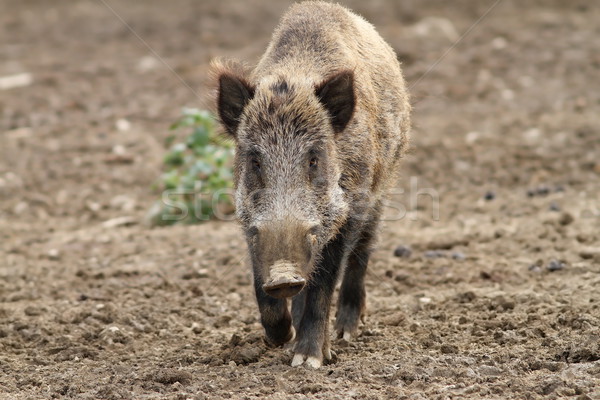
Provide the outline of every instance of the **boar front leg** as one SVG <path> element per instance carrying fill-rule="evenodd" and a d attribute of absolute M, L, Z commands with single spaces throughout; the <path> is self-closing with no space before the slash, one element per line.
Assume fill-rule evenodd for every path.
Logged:
<path fill-rule="evenodd" d="M 340 289 L 338 301 L 338 309 L 336 315 L 335 330 L 338 338 L 343 338 L 348 341 L 356 334 L 360 320 L 364 321 L 366 309 L 365 277 L 370 255 L 382 212 L 382 203 L 378 202 L 372 210 L 368 219 L 362 229 L 360 236 L 349 256 L 342 283 Z"/>
<path fill-rule="evenodd" d="M 287 299 L 277 299 L 267 295 L 263 289 L 263 281 L 255 274 L 254 283 L 257 301 L 261 317 L 261 322 L 265 330 L 267 340 L 271 345 L 278 346 L 293 340 L 295 336 L 295 332 L 292 326 L 292 320 L 288 308 Z"/>
<path fill-rule="evenodd" d="M 297 339 L 294 349 L 294 355 L 291 366 L 305 365 L 312 368 L 319 368 L 323 362 L 323 358 L 331 360 L 331 355 L 328 330 L 329 324 L 330 306 L 343 257 L 346 250 L 344 234 L 340 233 L 333 241 L 326 245 L 322 253 L 323 257 L 317 266 L 307 286 L 296 302 L 294 309 L 294 317 L 300 318 L 297 331 Z"/>
<path fill-rule="evenodd" d="M 338 301 L 338 309 L 336 315 L 335 330 L 338 338 L 343 338 L 348 341 L 357 333 L 359 321 L 364 321 L 366 310 L 365 276 L 370 255 L 380 219 L 381 207 L 379 203 L 374 210 L 373 215 L 363 228 L 361 235 L 352 252 L 350 253 L 340 289 Z"/>
<path fill-rule="evenodd" d="M 293 327 L 295 328 L 295 332 L 299 330 L 299 326 L 303 316 L 306 303 L 306 296 L 307 290 L 303 290 L 297 295 L 293 297 L 292 302 L 292 313 Z"/>
<path fill-rule="evenodd" d="M 373 231 L 365 231 L 351 254 L 350 254 L 340 289 L 338 301 L 338 309 L 336 315 L 335 330 L 338 338 L 342 338 L 349 341 L 357 332 L 359 321 L 364 318 L 366 309 L 365 277 L 371 249 L 370 248 L 373 237 Z"/>

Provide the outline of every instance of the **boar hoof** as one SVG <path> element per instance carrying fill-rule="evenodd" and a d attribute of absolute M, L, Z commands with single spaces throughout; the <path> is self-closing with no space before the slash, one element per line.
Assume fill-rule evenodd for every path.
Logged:
<path fill-rule="evenodd" d="M 271 268 L 270 277 L 263 286 L 263 290 L 270 296 L 276 298 L 288 298 L 297 295 L 304 287 L 307 281 L 298 273 L 296 265 L 287 263 L 278 263 Z"/>
<path fill-rule="evenodd" d="M 316 369 L 320 368 L 323 364 L 323 359 L 330 361 L 335 358 L 337 360 L 337 355 L 330 349 L 329 344 L 325 344 L 323 349 L 323 353 L 321 357 L 313 355 L 302 354 L 297 352 L 294 356 L 292 360 L 291 366 L 296 367 L 302 365 L 304 365 L 309 368 Z"/>
<path fill-rule="evenodd" d="M 366 315 L 365 312 L 364 307 L 360 308 L 355 306 L 350 306 L 347 304 L 339 306 L 339 308 L 336 317 L 335 329 L 337 338 L 350 342 L 353 338 L 357 336 L 359 321 L 365 322 Z"/>
<path fill-rule="evenodd" d="M 351 342 L 357 335 L 358 330 L 356 327 L 352 328 L 336 327 L 336 338 L 339 339 L 343 340 L 347 342 Z"/>
<path fill-rule="evenodd" d="M 305 355 L 298 353 L 294 355 L 291 366 L 296 367 L 302 365 L 306 366 L 313 369 L 319 369 L 322 365 L 322 360 L 314 356 L 310 356 L 306 357 Z"/>
<path fill-rule="evenodd" d="M 348 342 L 351 341 L 353 336 L 351 332 L 347 331 L 345 331 L 344 333 L 343 331 L 342 337 L 344 340 Z"/>

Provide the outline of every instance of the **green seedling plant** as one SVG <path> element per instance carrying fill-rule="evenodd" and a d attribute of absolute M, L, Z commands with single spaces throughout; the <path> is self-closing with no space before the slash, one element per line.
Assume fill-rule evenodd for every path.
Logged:
<path fill-rule="evenodd" d="M 233 166 L 234 148 L 232 143 L 217 133 L 215 119 L 208 111 L 189 108 L 184 108 L 180 118 L 169 128 L 176 132 L 184 131 L 189 132 L 183 141 L 178 141 L 177 132 L 167 138 L 166 143 L 169 149 L 164 157 L 163 163 L 165 172 L 160 177 L 156 187 L 162 193 L 161 200 L 155 203 L 148 215 L 149 225 L 192 224 L 218 217 L 222 218 L 233 214 L 231 190 L 233 186 L 232 170 Z"/>

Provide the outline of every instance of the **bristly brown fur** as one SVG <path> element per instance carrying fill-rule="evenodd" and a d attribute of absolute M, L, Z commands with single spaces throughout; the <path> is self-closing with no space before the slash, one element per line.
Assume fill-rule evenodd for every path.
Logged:
<path fill-rule="evenodd" d="M 292 365 L 307 364 L 318 367 L 330 353 L 327 329 L 330 303 L 337 279 L 347 265 L 341 293 L 336 326 L 339 335 L 345 338 L 355 332 L 365 308 L 364 276 L 382 212 L 383 197 L 394 183 L 401 158 L 408 147 L 411 108 L 399 63 L 392 49 L 367 21 L 339 5 L 317 1 L 309 1 L 291 6 L 275 30 L 267 50 L 253 71 L 238 62 L 215 61 L 211 68 L 217 86 L 216 101 L 223 126 L 236 141 L 234 176 L 236 191 L 236 211 L 245 233 L 252 262 L 257 299 L 267 337 L 272 343 L 281 344 L 293 336 L 292 321 L 284 297 L 294 296 L 293 314 L 298 336 Z M 290 278 L 277 270 L 272 273 L 272 267 L 282 265 L 290 272 Z"/>
<path fill-rule="evenodd" d="M 268 49 L 251 75 L 251 81 L 259 82 L 269 76 L 282 75 L 293 77 L 300 76 L 319 85 L 329 77 L 344 70 L 351 69 L 354 73 L 357 102 L 353 118 L 339 140 L 343 156 L 343 173 L 346 185 L 350 190 L 363 186 L 365 175 L 372 177 L 372 189 L 377 193 L 384 191 L 395 178 L 399 159 L 408 148 L 410 124 L 410 105 L 399 63 L 392 49 L 380 37 L 370 23 L 339 5 L 317 1 L 309 1 L 293 5 L 283 18 L 274 33 Z M 369 168 L 354 162 L 357 158 L 368 159 Z M 365 133 L 370 139 L 364 138 Z"/>

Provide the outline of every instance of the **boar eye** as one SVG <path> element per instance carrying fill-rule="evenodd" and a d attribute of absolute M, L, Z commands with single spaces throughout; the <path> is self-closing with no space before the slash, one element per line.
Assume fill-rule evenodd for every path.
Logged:
<path fill-rule="evenodd" d="M 251 159 L 251 164 L 253 168 L 257 171 L 260 171 L 261 167 L 260 163 L 256 158 L 252 158 L 254 159 Z"/>
<path fill-rule="evenodd" d="M 316 157 L 312 157 L 309 162 L 309 167 L 314 168 L 318 165 L 318 159 Z"/>

